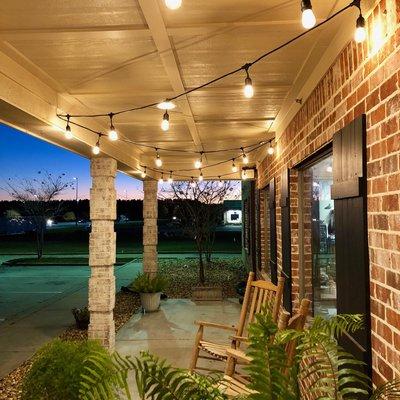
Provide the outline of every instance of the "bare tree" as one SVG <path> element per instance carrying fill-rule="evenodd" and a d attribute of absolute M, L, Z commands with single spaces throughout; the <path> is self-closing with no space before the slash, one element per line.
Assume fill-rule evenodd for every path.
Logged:
<path fill-rule="evenodd" d="M 38 260 L 43 256 L 44 238 L 47 220 L 55 215 L 59 212 L 61 206 L 61 202 L 55 201 L 60 194 L 66 189 L 71 187 L 71 183 L 65 180 L 65 174 L 54 176 L 46 171 L 44 172 L 39 171 L 36 179 L 25 178 L 14 181 L 9 177 L 3 189 L 9 194 L 11 198 L 21 203 L 27 215 L 32 218 L 32 222 L 34 226 L 36 234 L 37 254 Z"/>
<path fill-rule="evenodd" d="M 216 227 L 222 222 L 223 210 L 223 202 L 227 195 L 234 191 L 235 182 L 229 181 L 209 181 L 199 182 L 179 181 L 171 184 L 170 191 L 166 190 L 166 196 L 178 202 L 177 209 L 178 216 L 182 223 L 184 229 L 195 241 L 199 259 L 199 283 L 205 285 L 205 265 L 210 263 L 214 244 Z"/>

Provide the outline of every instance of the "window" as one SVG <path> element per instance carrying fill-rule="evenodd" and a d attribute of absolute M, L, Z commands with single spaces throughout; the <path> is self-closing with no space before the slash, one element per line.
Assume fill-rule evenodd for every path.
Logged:
<path fill-rule="evenodd" d="M 333 183 L 332 162 L 332 156 L 330 155 L 303 169 L 301 173 L 302 181 L 302 201 L 303 207 L 302 211 L 303 227 L 303 289 L 312 298 L 314 315 L 320 315 L 328 317 L 336 314 L 337 310 L 336 279 L 335 240 L 335 217 L 334 202 L 331 196 L 331 187 Z"/>

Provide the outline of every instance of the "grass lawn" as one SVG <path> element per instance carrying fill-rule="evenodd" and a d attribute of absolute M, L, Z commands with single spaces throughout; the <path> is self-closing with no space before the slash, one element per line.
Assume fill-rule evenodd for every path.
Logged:
<path fill-rule="evenodd" d="M 48 230 L 46 234 L 44 251 L 45 255 L 66 254 L 88 254 L 89 232 L 82 228 L 70 227 Z M 137 224 L 116 224 L 117 240 L 117 254 L 132 253 L 142 253 L 142 235 L 141 226 Z M 36 253 L 35 238 L 33 232 L 21 235 L 12 235 L 0 237 L 0 254 L 13 254 L 17 255 L 32 254 Z M 158 253 L 176 253 L 195 252 L 196 249 L 194 241 L 187 239 L 159 237 Z M 239 232 L 218 232 L 216 236 L 214 251 L 228 253 L 241 253 L 241 238 Z"/>

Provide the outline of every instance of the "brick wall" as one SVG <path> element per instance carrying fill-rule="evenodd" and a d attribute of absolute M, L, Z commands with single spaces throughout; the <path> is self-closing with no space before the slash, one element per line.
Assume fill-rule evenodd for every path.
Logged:
<path fill-rule="evenodd" d="M 400 89 L 400 0 L 380 0 L 366 20 L 370 38 L 362 45 L 351 41 L 342 51 L 278 140 L 276 155 L 273 160 L 268 156 L 259 166 L 258 188 L 263 188 L 272 177 L 276 177 L 277 209 L 278 266 L 282 266 L 281 235 L 281 222 L 279 202 L 280 190 L 279 175 L 283 169 L 292 167 L 331 141 L 333 134 L 364 112 L 367 117 L 368 231 L 371 281 L 371 312 L 374 379 L 376 383 L 400 374 L 400 167 L 400 134 L 399 129 Z M 298 268 L 299 247 L 298 242 L 298 214 L 297 201 L 292 200 L 292 244 L 293 292 L 295 297 L 299 291 Z M 380 44 L 374 35 L 379 20 L 382 34 Z M 296 175 L 295 182 L 291 188 L 292 195 L 298 197 Z"/>

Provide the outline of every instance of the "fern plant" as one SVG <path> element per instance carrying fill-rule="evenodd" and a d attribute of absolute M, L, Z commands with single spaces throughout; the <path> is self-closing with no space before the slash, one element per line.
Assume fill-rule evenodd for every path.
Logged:
<path fill-rule="evenodd" d="M 167 400 L 224 400 L 228 398 L 218 389 L 217 379 L 190 373 L 185 370 L 171 367 L 165 360 L 162 360 L 144 351 L 140 357 L 133 358 L 129 356 L 123 357 L 117 353 L 108 357 L 101 353 L 96 353 L 88 357 L 85 363 L 85 372 L 82 376 L 80 395 L 82 400 L 108 400 L 119 399 L 123 396 L 128 399 L 132 399 L 128 383 L 128 373 L 133 372 L 135 379 L 140 399 Z M 102 381 L 103 370 L 108 369 L 110 360 L 113 366 L 114 380 Z"/>

